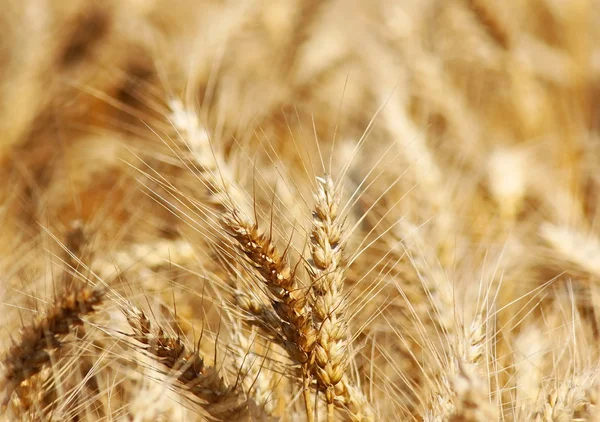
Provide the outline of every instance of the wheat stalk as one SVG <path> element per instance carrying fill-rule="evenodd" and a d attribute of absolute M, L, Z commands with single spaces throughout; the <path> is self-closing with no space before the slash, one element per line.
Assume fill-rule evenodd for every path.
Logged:
<path fill-rule="evenodd" d="M 191 351 L 187 349 L 180 338 L 168 335 L 162 328 L 154 329 L 150 321 L 141 310 L 132 307 L 126 310 L 128 323 L 134 332 L 132 336 L 139 344 L 143 345 L 145 351 L 163 365 L 173 371 L 173 376 L 193 395 L 201 399 L 203 408 L 215 419 L 223 421 L 267 421 L 272 419 L 252 401 L 237 385 L 229 386 L 219 374 L 216 368 L 207 366 L 197 350 Z"/>
<path fill-rule="evenodd" d="M 236 209 L 231 209 L 222 222 L 224 228 L 231 237 L 236 240 L 240 251 L 250 262 L 267 288 L 271 296 L 271 306 L 279 318 L 278 322 L 282 343 L 294 361 L 301 365 L 304 382 L 304 395 L 307 417 L 311 418 L 313 414 L 308 387 L 310 383 L 310 359 L 317 337 L 306 296 L 307 292 L 299 288 L 293 271 L 272 241 L 258 230 L 258 225 L 249 221 Z"/>
<path fill-rule="evenodd" d="M 30 326 L 25 328 L 21 338 L 8 349 L 3 355 L 1 362 L 4 368 L 0 385 L 0 390 L 5 390 L 5 396 L 2 402 L 3 409 L 7 405 L 14 390 L 22 383 L 40 372 L 43 367 L 51 363 L 50 351 L 60 349 L 61 345 L 61 338 L 69 334 L 72 329 L 83 324 L 81 317 L 94 312 L 96 306 L 100 304 L 104 295 L 104 291 L 85 286 L 79 288 L 71 287 L 61 293 L 57 301 L 39 321 Z"/>
<path fill-rule="evenodd" d="M 310 247 L 311 257 L 306 266 L 311 282 L 314 298 L 312 308 L 317 338 L 314 350 L 315 374 L 320 387 L 324 389 L 328 408 L 328 421 L 334 420 L 334 405 L 336 401 L 336 387 L 343 378 L 348 362 L 348 327 L 346 315 L 348 305 L 343 293 L 344 275 L 345 264 L 343 254 L 344 247 L 342 241 L 343 221 L 339 215 L 340 194 L 336 191 L 330 175 L 323 178 L 317 178 L 317 189 L 315 195 L 315 208 L 313 212 L 313 222 L 310 238 Z M 344 385 L 343 392 L 348 393 L 352 389 Z"/>

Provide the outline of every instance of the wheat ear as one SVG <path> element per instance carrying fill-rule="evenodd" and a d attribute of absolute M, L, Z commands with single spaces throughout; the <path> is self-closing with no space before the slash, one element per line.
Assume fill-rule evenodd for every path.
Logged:
<path fill-rule="evenodd" d="M 241 188 L 237 185 L 233 170 L 225 161 L 220 151 L 211 145 L 209 135 L 202 127 L 197 114 L 192 110 L 186 108 L 180 100 L 172 99 L 169 104 L 171 112 L 169 118 L 189 149 L 193 159 L 184 161 L 207 190 L 209 195 L 204 199 L 215 209 L 223 211 L 230 202 L 234 202 L 238 208 L 246 205 Z"/>
<path fill-rule="evenodd" d="M 214 367 L 207 366 L 202 358 L 196 350 L 190 352 L 179 337 L 170 336 L 160 327 L 154 328 L 149 320 L 143 312 L 135 307 L 126 310 L 128 323 L 134 332 L 133 338 L 144 346 L 146 352 L 166 367 L 175 372 L 177 381 L 184 385 L 191 393 L 202 401 L 203 408 L 216 420 L 232 422 L 237 421 L 268 421 L 272 419 L 267 415 L 237 386 L 229 386 Z"/>
<path fill-rule="evenodd" d="M 432 401 L 433 406 L 425 413 L 424 420 L 428 422 L 454 421 L 479 422 L 499 420 L 499 416 L 497 406 L 490 402 L 488 391 L 487 379 L 481 376 L 481 368 L 485 362 L 485 350 L 486 332 L 485 319 L 482 314 L 478 312 L 469 327 L 465 326 L 455 332 L 456 340 L 452 343 L 452 354 L 453 366 L 442 368 L 445 372 L 441 377 L 440 387 L 442 391 L 436 394 Z M 455 329 L 457 327 L 449 327 L 449 330 Z"/>
<path fill-rule="evenodd" d="M 202 128 L 197 114 L 187 108 L 178 100 L 171 100 L 170 105 L 171 113 L 169 117 L 175 127 L 191 152 L 193 160 L 183 162 L 190 168 L 201 183 L 206 189 L 208 194 L 204 199 L 209 206 L 207 213 L 207 219 L 214 222 L 219 214 L 226 212 L 230 204 L 245 212 L 247 204 L 235 179 L 234 172 L 229 164 L 224 158 L 221 150 L 211 145 L 208 133 Z M 254 342 L 246 336 L 246 332 L 234 321 L 234 328 L 230 346 L 238 353 L 234 353 L 234 363 L 239 369 L 239 376 L 243 379 L 242 383 L 249 388 L 248 394 L 260 405 L 265 407 L 267 411 L 272 410 L 273 402 L 269 400 L 274 387 L 275 377 L 267 377 L 261 367 L 254 366 L 246 359 Z M 215 245 L 213 251 L 219 255 L 216 259 L 226 256 L 235 256 L 236 252 L 230 243 Z M 277 317 L 273 311 L 267 310 L 267 320 L 271 322 L 272 327 L 277 327 Z M 234 290 L 234 301 L 238 302 L 236 292 L 240 291 L 233 276 L 228 282 Z"/>
<path fill-rule="evenodd" d="M 341 380 L 348 364 L 348 352 L 347 347 L 348 327 L 346 319 L 347 302 L 342 293 L 344 280 L 344 272 L 342 234 L 342 222 L 338 217 L 339 198 L 330 176 L 323 178 L 317 178 L 317 190 L 315 196 L 316 201 L 310 238 L 311 257 L 306 267 L 311 280 L 314 294 L 313 312 L 317 334 L 317 340 L 314 351 L 315 363 L 314 371 L 320 387 L 324 390 L 328 406 L 328 420 L 333 420 L 333 411 L 335 395 L 335 387 Z"/>
<path fill-rule="evenodd" d="M 320 387 L 324 390 L 328 407 L 328 421 L 334 420 L 334 405 L 346 409 L 351 420 L 356 421 L 372 420 L 373 416 L 366 399 L 360 390 L 355 387 L 345 375 L 349 360 L 347 339 L 349 335 L 346 315 L 348 304 L 343 292 L 346 264 L 344 260 L 344 245 L 342 238 L 344 221 L 339 214 L 340 192 L 336 189 L 330 176 L 316 178 L 317 188 L 315 195 L 315 206 L 310 241 L 311 258 L 306 265 L 312 284 L 314 296 L 312 307 L 317 335 L 317 340 L 314 351 L 314 372 Z"/>
<path fill-rule="evenodd" d="M 310 310 L 307 305 L 306 292 L 298 288 L 295 275 L 284 256 L 281 255 L 271 239 L 259 232 L 258 225 L 245 218 L 237 209 L 233 208 L 227 214 L 223 220 L 223 226 L 229 235 L 236 240 L 242 254 L 247 257 L 268 289 L 270 293 L 272 307 L 279 318 L 279 327 L 281 334 L 281 340 L 288 353 L 293 360 L 301 365 L 304 382 L 304 397 L 307 416 L 310 421 L 313 416 L 308 387 L 310 383 L 310 360 L 317 336 Z"/>
<path fill-rule="evenodd" d="M 4 370 L 0 384 L 0 389 L 5 389 L 6 394 L 2 402 L 2 409 L 6 407 L 14 390 L 24 381 L 39 373 L 51 360 L 49 351 L 59 349 L 61 345 L 61 337 L 66 336 L 73 327 L 82 325 L 82 316 L 95 312 L 95 306 L 101 303 L 105 291 L 85 286 L 78 289 L 73 288 L 63 293 L 57 303 L 49 310 L 45 316 L 31 326 L 26 328 L 20 340 L 11 346 L 1 359 Z"/>

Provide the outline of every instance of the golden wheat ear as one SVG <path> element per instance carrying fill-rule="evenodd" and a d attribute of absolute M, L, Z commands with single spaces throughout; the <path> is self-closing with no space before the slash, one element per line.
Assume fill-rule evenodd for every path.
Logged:
<path fill-rule="evenodd" d="M 307 291 L 299 288 L 295 273 L 291 268 L 284 256 L 280 254 L 272 240 L 259 231 L 258 225 L 243 217 L 239 210 L 232 208 L 222 220 L 222 225 L 226 231 L 237 243 L 239 253 L 246 258 L 257 273 L 258 279 L 262 281 L 269 291 L 272 308 L 277 316 L 281 342 L 292 360 L 300 365 L 304 383 L 304 399 L 306 407 L 306 414 L 310 421 L 313 414 L 309 389 L 311 377 L 310 370 L 310 362 L 317 335 L 307 301 Z"/>
<path fill-rule="evenodd" d="M 340 190 L 336 188 L 330 176 L 317 178 L 312 228 L 310 235 L 310 247 L 311 257 L 307 262 L 306 266 L 311 282 L 313 296 L 311 303 L 317 337 L 316 345 L 313 352 L 314 364 L 311 368 L 321 389 L 325 392 L 327 404 L 327 421 L 334 421 L 334 405 L 346 410 L 348 419 L 355 421 L 373 421 L 373 415 L 366 399 L 360 390 L 353 386 L 345 373 L 349 363 L 348 346 L 349 333 L 347 315 L 348 302 L 343 292 L 347 262 L 345 261 L 343 236 L 344 224 L 343 216 L 339 215 Z"/>
<path fill-rule="evenodd" d="M 312 289 L 315 297 L 312 306 L 318 338 L 314 353 L 316 365 L 316 374 L 318 382 L 325 390 L 327 402 L 332 412 L 335 394 L 335 386 L 340 382 L 348 363 L 347 341 L 348 331 L 346 316 L 347 302 L 342 293 L 344 281 L 345 264 L 343 261 L 342 222 L 338 215 L 339 201 L 339 196 L 335 191 L 331 177 L 317 178 L 318 188 L 315 196 L 316 204 L 313 214 L 313 223 L 310 239 L 311 258 L 306 266 L 311 279 Z"/>
<path fill-rule="evenodd" d="M 17 387 L 22 383 L 37 374 L 47 365 L 51 362 L 50 351 L 61 349 L 61 338 L 67 335 L 75 327 L 83 324 L 81 317 L 96 312 L 95 306 L 101 304 L 105 292 L 101 289 L 84 286 L 80 288 L 71 288 L 63 292 L 58 300 L 39 321 L 30 326 L 25 328 L 20 339 L 9 348 L 3 356 L 1 362 L 4 368 L 4 372 L 0 381 L 0 389 L 5 390 L 5 396 L 2 402 L 2 408 L 6 409 L 11 396 Z"/>
<path fill-rule="evenodd" d="M 132 337 L 148 355 L 171 371 L 174 378 L 192 394 L 200 400 L 200 404 L 213 420 L 232 422 L 267 421 L 275 420 L 265 412 L 242 390 L 240 385 L 228 385 L 215 367 L 207 366 L 197 350 L 189 350 L 180 338 L 169 335 L 160 327 L 155 327 L 142 311 L 132 306 L 126 310 L 127 320 L 133 332 Z"/>

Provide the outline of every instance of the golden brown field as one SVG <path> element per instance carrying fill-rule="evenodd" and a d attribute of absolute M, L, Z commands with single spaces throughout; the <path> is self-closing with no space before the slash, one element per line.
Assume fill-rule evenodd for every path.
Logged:
<path fill-rule="evenodd" d="M 597 219 L 600 211 L 600 2 L 591 0 L 303 0 L 2 0 L 0 50 L 0 414 L 7 421 L 427 421 L 600 421 L 600 230 Z"/>

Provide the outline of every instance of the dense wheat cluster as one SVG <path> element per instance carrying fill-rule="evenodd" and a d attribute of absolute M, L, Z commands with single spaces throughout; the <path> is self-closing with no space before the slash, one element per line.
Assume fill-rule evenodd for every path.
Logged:
<path fill-rule="evenodd" d="M 0 417 L 10 421 L 425 421 L 600 421 L 600 230 L 597 219 L 600 211 L 600 2 L 589 0 L 329 0 L 106 0 L 3 0 L 0 16 L 0 324 Z"/>

